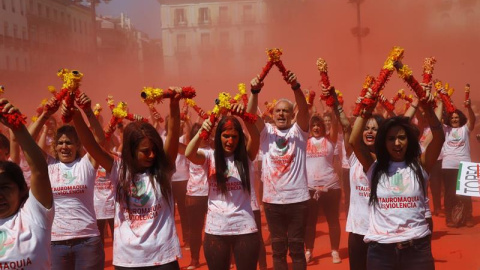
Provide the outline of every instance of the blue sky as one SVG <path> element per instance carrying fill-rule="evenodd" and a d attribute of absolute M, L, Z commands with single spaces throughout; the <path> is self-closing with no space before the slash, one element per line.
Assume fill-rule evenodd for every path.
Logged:
<path fill-rule="evenodd" d="M 112 0 L 107 4 L 101 3 L 97 8 L 97 15 L 109 15 L 115 17 L 119 17 L 121 12 L 125 13 L 131 20 L 134 27 L 148 34 L 152 38 L 161 38 L 160 4 L 155 0 Z"/>

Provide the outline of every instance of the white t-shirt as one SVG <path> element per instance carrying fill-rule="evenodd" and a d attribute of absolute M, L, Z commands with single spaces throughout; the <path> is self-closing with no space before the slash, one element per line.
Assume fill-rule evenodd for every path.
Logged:
<path fill-rule="evenodd" d="M 95 182 L 94 195 L 94 206 L 97 220 L 106 219 L 113 219 L 114 215 L 115 202 L 114 185 L 111 180 L 110 173 L 107 173 L 105 169 L 101 166 L 98 166 Z"/>
<path fill-rule="evenodd" d="M 126 203 L 120 203 L 117 197 L 115 208 L 114 226 L 113 265 L 125 267 L 142 267 L 167 264 L 176 260 L 181 256 L 180 244 L 177 234 L 173 215 L 174 211 L 173 195 L 170 196 L 168 201 L 161 193 L 160 186 L 155 180 L 155 189 L 150 182 L 150 175 L 145 173 L 135 175 L 134 183 L 136 187 L 132 187 L 130 199 L 130 208 L 128 211 Z M 112 172 L 117 178 L 121 170 L 119 163 L 115 163 Z"/>
<path fill-rule="evenodd" d="M 257 229 L 251 204 L 251 196 L 255 196 L 253 185 L 254 177 L 254 171 L 251 162 L 249 162 L 249 168 L 251 195 L 243 189 L 241 179 L 238 171 L 235 165 L 233 156 L 226 157 L 227 167 L 227 172 L 225 172 L 228 176 L 226 184 L 227 190 L 225 196 L 217 186 L 215 172 L 215 161 L 213 151 L 209 151 L 205 153 L 209 169 L 208 174 L 209 191 L 208 198 L 208 209 L 206 221 L 205 232 L 214 235 L 236 235 L 247 234 L 257 232 Z"/>
<path fill-rule="evenodd" d="M 394 243 L 406 241 L 413 239 L 419 239 L 431 234 L 426 218 L 431 218 L 429 206 L 428 197 L 425 197 L 421 186 L 416 179 L 416 175 L 411 168 L 406 166 L 405 162 L 391 162 L 388 171 L 388 176 L 383 175 L 379 181 L 377 188 L 378 205 L 370 206 L 369 219 L 369 229 L 364 239 L 366 243 L 373 241 L 381 243 Z M 377 164 L 376 161 L 370 168 L 367 174 L 369 181 L 371 182 L 373 170 Z M 428 185 L 427 174 L 422 170 L 425 180 L 425 189 Z"/>
<path fill-rule="evenodd" d="M 264 186 L 263 201 L 267 203 L 282 204 L 288 204 L 306 201 L 310 198 L 307 184 L 306 161 L 306 149 L 308 133 L 304 131 L 295 122 L 291 128 L 284 130 L 280 130 L 270 124 L 266 123 L 260 135 L 260 148 L 263 154 L 262 165 L 262 179 Z"/>
<path fill-rule="evenodd" d="M 308 185 L 311 188 L 322 186 L 327 189 L 340 189 L 339 178 L 333 167 L 334 151 L 335 146 L 328 138 L 324 137 L 318 138 L 312 137 L 308 139 L 307 145 L 306 158 Z"/>
<path fill-rule="evenodd" d="M 369 208 L 370 188 L 367 176 L 363 170 L 363 167 L 356 157 L 355 153 L 351 153 L 349 161 L 350 161 L 350 203 L 346 225 L 346 231 L 361 235 L 366 235 L 369 227 Z"/>
<path fill-rule="evenodd" d="M 198 165 L 190 162 L 189 173 L 189 179 L 187 185 L 187 191 L 186 195 L 191 196 L 208 196 L 208 177 L 207 179 L 208 166 L 207 159 L 203 165 Z M 214 151 L 209 147 L 205 148 L 200 148 L 197 150 L 205 154 L 210 151 Z"/>
<path fill-rule="evenodd" d="M 453 128 L 449 126 L 444 125 L 445 137 L 445 141 L 442 148 L 443 154 L 442 168 L 449 169 L 458 169 L 459 167 L 460 161 L 464 161 L 471 162 L 470 149 L 469 139 L 470 131 L 467 125 L 457 128 Z"/>
<path fill-rule="evenodd" d="M 190 178 L 189 171 L 189 166 L 190 162 L 188 160 L 185 155 L 179 153 L 177 154 L 176 163 L 176 170 L 174 174 L 172 176 L 172 180 L 170 181 L 186 181 Z M 185 135 L 182 135 L 179 140 L 179 142 L 185 144 L 186 142 Z"/>
<path fill-rule="evenodd" d="M 99 236 L 100 234 L 97 226 L 93 200 L 96 171 L 89 159 L 87 154 L 81 158 L 77 159 L 71 163 L 63 163 L 50 156 L 47 159 L 49 174 L 53 193 L 55 208 L 55 217 L 52 229 L 52 241 L 59 241 L 77 238 Z"/>
<path fill-rule="evenodd" d="M 16 214 L 4 219 L 0 219 L 0 269 L 29 269 L 33 270 L 44 269 L 51 269 L 51 230 L 55 212 L 53 207 L 47 210 L 30 192 L 29 197 Z"/>

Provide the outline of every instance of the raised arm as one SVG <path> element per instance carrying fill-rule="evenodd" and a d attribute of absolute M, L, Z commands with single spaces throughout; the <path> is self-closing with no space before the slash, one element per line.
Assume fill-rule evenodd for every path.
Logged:
<path fill-rule="evenodd" d="M 247 112 L 249 113 L 256 114 L 258 106 L 258 96 L 264 84 L 259 79 L 259 75 L 251 80 L 251 94 L 248 101 L 247 108 Z M 264 129 L 265 125 L 263 120 L 259 115 L 255 124 L 256 128 L 260 132 Z"/>
<path fill-rule="evenodd" d="M 42 151 L 30 134 L 25 126 L 21 124 L 17 127 L 10 126 L 2 117 L 2 122 L 10 128 L 11 128 L 16 139 L 16 140 L 23 150 L 27 162 L 31 170 L 31 179 L 30 188 L 32 193 L 35 197 L 45 208 L 50 209 L 53 204 L 53 197 L 48 172 L 48 167 Z M 0 104 L 4 104 L 3 113 L 10 113 L 18 110 L 5 99 L 0 100 Z"/>
<path fill-rule="evenodd" d="M 247 145 L 246 145 L 249 158 L 252 162 L 256 158 L 259 148 L 260 141 L 259 139 L 260 135 L 255 123 L 251 123 L 247 121 L 244 121 L 244 124 L 249 133 L 249 138 L 251 138 L 247 140 Z M 240 115 L 246 110 L 242 104 L 235 104 L 232 109 L 232 110 L 237 112 Z M 259 117 L 257 116 L 257 121 Z"/>
<path fill-rule="evenodd" d="M 422 88 L 427 89 L 427 94 L 424 99 L 420 101 L 420 104 L 425 113 L 425 117 L 428 124 L 429 124 L 432 135 L 432 138 L 425 151 L 421 156 L 421 162 L 424 169 L 429 173 L 436 162 L 443 146 L 444 140 L 445 142 L 445 137 L 442 123 L 440 121 L 434 111 L 431 103 L 434 98 L 432 94 L 428 91 L 431 85 L 422 84 Z"/>
<path fill-rule="evenodd" d="M 467 115 L 468 120 L 467 121 L 467 126 L 470 131 L 474 131 L 473 130 L 475 126 L 476 121 L 476 117 L 474 112 L 471 106 L 471 100 L 469 99 L 465 101 L 465 105 L 467 109 L 468 114 Z"/>
<path fill-rule="evenodd" d="M 333 90 L 334 103 L 333 110 L 336 117 L 342 128 L 344 139 L 344 145 L 346 152 L 347 157 L 348 157 L 352 154 L 353 150 L 349 142 L 350 137 L 352 130 L 352 128 L 350 122 L 347 117 L 342 106 L 339 104 L 338 99 L 336 94 Z M 326 91 L 331 92 L 323 87 L 321 91 Z"/>
<path fill-rule="evenodd" d="M 193 163 L 197 165 L 201 165 L 205 163 L 206 158 L 203 152 L 199 152 L 198 149 L 201 143 L 202 138 L 200 138 L 200 133 L 201 135 L 202 130 L 207 130 L 205 131 L 210 132 L 212 128 L 212 125 L 209 119 L 205 119 L 203 123 L 201 128 L 198 131 L 195 136 L 191 139 L 186 148 L 185 152 L 185 156 Z"/>
<path fill-rule="evenodd" d="M 171 163 L 174 164 L 178 153 L 180 132 L 180 106 L 179 104 L 181 88 L 179 87 L 172 88 L 177 92 L 175 97 L 170 99 L 170 111 L 169 115 L 170 115 L 167 128 L 167 134 L 164 145 L 164 150 Z"/>
<path fill-rule="evenodd" d="M 374 106 L 372 106 L 356 118 L 352 130 L 350 137 L 349 142 L 352 147 L 355 154 L 360 163 L 362 164 L 364 172 L 367 172 L 372 164 L 374 163 L 375 159 L 370 152 L 367 146 L 362 142 L 363 138 L 363 132 L 368 121 L 369 117 L 371 117 Z M 367 98 L 370 93 L 367 93 Z"/>
<path fill-rule="evenodd" d="M 308 132 L 309 128 L 309 112 L 308 105 L 301 87 L 300 83 L 298 83 L 296 75 L 289 70 L 287 73 L 287 83 L 289 83 L 294 93 L 295 101 L 298 107 L 298 112 L 296 116 L 297 121 L 296 122 L 303 131 Z"/>
<path fill-rule="evenodd" d="M 82 144 L 85 148 L 89 156 L 90 161 L 95 168 L 100 165 L 108 172 L 110 172 L 112 168 L 114 159 L 110 156 L 111 155 L 102 148 L 98 143 L 90 130 L 86 124 L 79 110 L 76 107 L 73 111 L 73 123 L 77 132 L 79 138 Z M 62 110 L 62 114 L 66 112 L 66 108 L 63 103 L 61 110 Z"/>
<path fill-rule="evenodd" d="M 410 118 L 410 122 L 411 120 L 415 114 L 419 104 L 419 102 L 417 98 L 414 98 L 412 101 L 412 102 L 409 107 L 406 111 L 404 115 L 406 117 Z"/>

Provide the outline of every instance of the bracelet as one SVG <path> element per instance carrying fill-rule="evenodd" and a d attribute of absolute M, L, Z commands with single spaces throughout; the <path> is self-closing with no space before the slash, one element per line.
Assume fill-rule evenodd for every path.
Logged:
<path fill-rule="evenodd" d="M 344 111 L 342 106 L 338 106 L 337 109 L 339 113 L 345 112 Z"/>
<path fill-rule="evenodd" d="M 301 85 L 301 84 L 297 82 L 296 85 L 292 86 L 291 89 L 295 91 L 296 90 L 300 89 Z"/>
<path fill-rule="evenodd" d="M 418 105 L 416 106 L 412 104 L 411 103 L 411 107 L 414 107 L 412 108 L 417 109 L 418 107 Z"/>
<path fill-rule="evenodd" d="M 251 90 L 250 90 L 252 94 L 257 94 L 261 91 L 261 87 L 260 89 L 255 89 L 251 88 Z"/>

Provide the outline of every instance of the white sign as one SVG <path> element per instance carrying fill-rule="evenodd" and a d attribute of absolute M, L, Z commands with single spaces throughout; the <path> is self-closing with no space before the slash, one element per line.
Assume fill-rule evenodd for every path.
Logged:
<path fill-rule="evenodd" d="M 474 197 L 480 197 L 480 163 L 465 162 L 461 161 L 460 164 L 457 179 L 456 194 L 459 195 Z"/>

